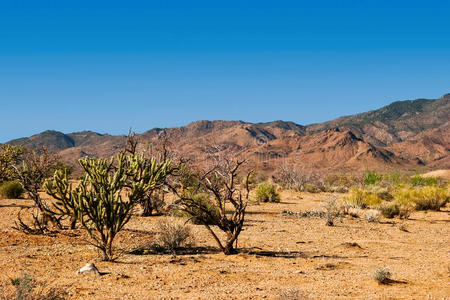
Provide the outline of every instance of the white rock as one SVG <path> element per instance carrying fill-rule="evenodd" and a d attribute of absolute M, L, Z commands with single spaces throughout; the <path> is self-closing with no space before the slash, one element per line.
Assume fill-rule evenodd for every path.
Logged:
<path fill-rule="evenodd" d="M 77 272 L 78 276 L 80 274 L 89 274 L 91 273 L 96 275 L 100 275 L 100 273 L 96 266 L 92 263 L 88 263 L 79 270 Z"/>

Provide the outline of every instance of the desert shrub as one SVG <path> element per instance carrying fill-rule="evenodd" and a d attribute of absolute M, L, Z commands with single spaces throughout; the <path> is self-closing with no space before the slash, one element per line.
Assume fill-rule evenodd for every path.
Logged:
<path fill-rule="evenodd" d="M 417 190 L 413 199 L 417 210 L 434 210 L 438 211 L 441 207 L 445 206 L 450 199 L 449 191 L 445 188 L 441 188 L 436 186 L 426 186 L 418 190 Z"/>
<path fill-rule="evenodd" d="M 327 176 L 325 179 L 325 183 L 327 187 L 327 191 L 331 192 L 346 193 L 351 187 L 356 185 L 358 184 L 358 180 L 355 176 L 347 174 L 334 174 Z"/>
<path fill-rule="evenodd" d="M 360 208 L 351 206 L 346 209 L 346 214 L 350 215 L 350 216 L 355 218 L 359 218 L 362 212 L 362 210 Z"/>
<path fill-rule="evenodd" d="M 334 220 L 341 215 L 341 208 L 338 204 L 335 198 L 331 198 L 327 200 L 327 201 L 324 208 L 325 208 L 325 215 L 326 225 L 329 226 L 333 226 L 334 224 Z"/>
<path fill-rule="evenodd" d="M 67 292 L 62 290 L 54 288 L 46 289 L 46 283 L 37 282 L 34 278 L 27 274 L 21 276 L 13 279 L 11 279 L 11 285 L 15 286 L 16 290 L 12 299 L 19 300 L 61 300 L 66 299 Z"/>
<path fill-rule="evenodd" d="M 193 202 L 197 205 L 194 205 L 188 209 L 180 208 L 175 205 L 171 211 L 172 216 L 187 218 L 191 222 L 194 224 L 199 225 L 206 223 L 208 225 L 213 225 L 215 221 L 220 216 L 220 212 L 218 208 L 214 204 L 210 197 L 207 193 L 198 193 L 192 196 Z"/>
<path fill-rule="evenodd" d="M 378 185 L 371 185 L 367 187 L 367 191 L 375 195 L 382 200 L 389 201 L 393 200 L 393 197 L 391 193 L 389 188 L 380 186 Z"/>
<path fill-rule="evenodd" d="M 189 246 L 193 239 L 190 227 L 186 226 L 183 222 L 178 221 L 174 219 L 166 219 L 158 222 L 157 227 L 159 232 L 158 236 L 156 240 L 156 244 L 160 247 L 172 253 L 174 253 L 183 246 Z"/>
<path fill-rule="evenodd" d="M 386 284 L 390 282 L 392 274 L 391 273 L 388 268 L 380 268 L 375 271 L 373 278 L 380 284 Z"/>
<path fill-rule="evenodd" d="M 325 181 L 322 175 L 316 171 L 304 169 L 293 164 L 287 164 L 280 166 L 274 175 L 274 179 L 276 183 L 280 184 L 283 188 L 287 189 L 291 189 L 299 191 L 307 191 L 307 189 L 311 192 L 321 192 L 326 190 Z"/>
<path fill-rule="evenodd" d="M 383 179 L 383 176 L 381 174 L 377 174 L 376 171 L 372 170 L 367 170 L 364 176 L 364 184 L 367 185 L 373 185 L 379 182 Z"/>
<path fill-rule="evenodd" d="M 259 202 L 280 202 L 280 195 L 277 193 L 275 185 L 272 184 L 268 182 L 265 182 L 261 183 L 257 186 L 255 191 L 256 199 Z"/>
<path fill-rule="evenodd" d="M 0 186 L 0 198 L 13 199 L 15 199 L 19 198 L 23 194 L 24 190 L 22 186 L 19 182 L 15 180 L 16 181 L 9 181 L 3 182 Z"/>
<path fill-rule="evenodd" d="M 411 178 L 410 181 L 411 185 L 416 187 L 425 186 L 434 186 L 438 184 L 438 178 L 436 177 L 424 177 L 417 174 Z"/>
<path fill-rule="evenodd" d="M 23 222 L 18 214 L 18 222 L 16 228 L 26 233 L 37 234 L 45 234 L 50 232 L 46 224 L 39 223 L 40 219 L 36 217 L 38 214 L 47 216 L 47 219 L 51 219 L 52 224 L 59 229 L 63 229 L 60 220 L 51 209 L 44 199 L 42 199 L 39 193 L 45 180 L 51 176 L 59 158 L 54 154 L 51 153 L 44 147 L 39 150 L 25 150 L 21 158 L 21 164 L 14 168 L 15 170 L 15 175 L 30 199 L 34 201 L 34 211 L 38 213 L 33 213 L 33 224 L 29 225 Z"/>
<path fill-rule="evenodd" d="M 450 196 L 447 188 L 440 187 L 433 185 L 434 186 L 415 187 L 405 186 L 396 190 L 394 194 L 394 198 L 401 203 L 412 203 L 415 207 L 416 210 L 434 210 L 438 211 L 442 207 L 446 205 L 450 198 Z"/>
<path fill-rule="evenodd" d="M 354 187 L 352 187 L 350 191 L 347 195 L 344 196 L 344 200 L 349 204 L 362 208 L 366 208 L 372 206 L 380 204 L 383 200 L 376 194 L 367 189 L 363 189 Z"/>
<path fill-rule="evenodd" d="M 409 232 L 406 226 L 406 224 L 400 224 L 398 228 L 400 228 L 398 229 L 404 232 Z"/>
<path fill-rule="evenodd" d="M 375 209 L 370 209 L 372 210 L 368 210 L 365 215 L 367 221 L 370 222 L 374 222 L 378 223 L 380 221 L 379 218 L 380 213 L 379 211 Z"/>
<path fill-rule="evenodd" d="M 407 219 L 410 215 L 413 210 L 414 210 L 414 206 L 410 203 L 403 203 L 400 201 L 395 200 L 395 201 L 390 202 L 382 204 L 379 208 L 380 211 L 383 216 L 387 218 L 393 218 L 396 216 Z"/>

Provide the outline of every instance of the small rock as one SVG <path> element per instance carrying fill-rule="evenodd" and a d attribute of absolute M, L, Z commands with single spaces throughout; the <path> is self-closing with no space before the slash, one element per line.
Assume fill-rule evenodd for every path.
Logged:
<path fill-rule="evenodd" d="M 88 263 L 79 270 L 77 272 L 78 276 L 80 274 L 91 274 L 91 273 L 96 275 L 100 275 L 100 273 L 96 266 L 92 263 Z"/>

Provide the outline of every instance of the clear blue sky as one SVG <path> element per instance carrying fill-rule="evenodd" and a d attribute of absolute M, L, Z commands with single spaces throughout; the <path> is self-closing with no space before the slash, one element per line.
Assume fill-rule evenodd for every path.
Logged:
<path fill-rule="evenodd" d="M 65 132 L 92 130 L 104 133 L 125 134 L 131 126 L 139 133 L 152 128 L 184 125 L 194 120 L 205 119 L 243 120 L 254 122 L 283 119 L 305 125 L 380 107 L 396 100 L 422 98 L 437 98 L 450 91 L 450 1 L 383 1 L 379 0 L 331 1 L 194 1 L 140 1 L 0 0 L 0 142 L 53 129 Z"/>

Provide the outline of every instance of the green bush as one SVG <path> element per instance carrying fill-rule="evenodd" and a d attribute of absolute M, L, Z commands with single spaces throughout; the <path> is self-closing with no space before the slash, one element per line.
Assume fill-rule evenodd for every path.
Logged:
<path fill-rule="evenodd" d="M 258 185 L 255 192 L 256 192 L 256 200 L 259 202 L 280 202 L 280 195 L 277 193 L 276 188 L 273 184 L 267 182 L 263 182 Z"/>
<path fill-rule="evenodd" d="M 23 194 L 24 190 L 21 184 L 17 181 L 5 181 L 7 182 L 3 182 L 0 186 L 0 198 L 12 199 L 16 199 L 19 198 Z"/>
<path fill-rule="evenodd" d="M 190 219 L 193 224 L 200 225 L 205 223 L 201 223 L 206 221 L 206 225 L 212 225 L 216 223 L 216 220 L 220 219 L 220 213 L 217 206 L 213 203 L 208 194 L 204 193 L 199 193 L 192 197 L 194 201 L 198 204 L 197 208 L 192 207 L 188 208 L 180 208 L 175 206 L 175 209 L 171 211 L 173 216 L 182 217 Z M 202 207 L 208 210 L 213 217 L 211 217 L 206 213 L 198 207 Z"/>
<path fill-rule="evenodd" d="M 434 186 L 438 184 L 438 178 L 434 177 L 423 177 L 419 175 L 416 175 L 412 177 L 410 181 L 413 186 Z"/>
<path fill-rule="evenodd" d="M 383 176 L 381 174 L 377 174 L 375 171 L 367 170 L 364 176 L 364 184 L 367 185 L 373 185 L 379 182 L 383 179 Z"/>

